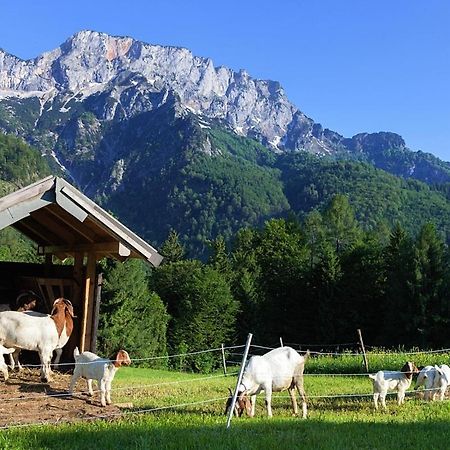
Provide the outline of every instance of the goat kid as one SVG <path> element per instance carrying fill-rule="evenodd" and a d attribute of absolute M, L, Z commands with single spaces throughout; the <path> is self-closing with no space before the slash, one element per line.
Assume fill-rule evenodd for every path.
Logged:
<path fill-rule="evenodd" d="M 397 395 L 398 405 L 404 404 L 405 392 L 411 385 L 413 374 L 420 372 L 419 371 L 413 362 L 407 362 L 402 368 L 400 372 L 396 371 L 380 371 L 373 375 L 371 373 L 369 376 L 373 381 L 373 398 L 375 406 L 375 409 L 378 409 L 378 399 L 380 398 L 383 408 L 386 409 L 385 399 L 388 392 L 389 391 L 397 390 Z"/>
<path fill-rule="evenodd" d="M 237 417 L 241 417 L 245 410 L 250 416 L 251 410 L 251 403 L 249 398 L 245 395 L 240 395 L 238 393 L 233 414 Z M 228 387 L 229 392 L 229 396 L 226 403 L 225 410 L 225 414 L 227 415 L 231 407 L 233 395 L 233 391 Z"/>
<path fill-rule="evenodd" d="M 73 322 L 74 314 L 72 305 L 70 301 L 63 298 L 55 299 L 51 315 L 37 315 L 30 312 L 26 313 L 14 311 L 6 311 L 0 313 L 0 344 L 6 347 L 13 347 L 19 349 L 24 349 L 38 352 L 41 362 L 41 380 L 46 382 L 51 381 L 51 371 L 50 364 L 52 355 L 54 350 L 62 348 L 67 342 L 73 330 Z"/>
<path fill-rule="evenodd" d="M 424 400 L 434 400 L 436 392 L 434 385 L 438 382 L 437 378 L 441 376 L 439 374 L 434 366 L 429 365 L 420 369 L 416 382 L 414 389 L 415 390 L 422 386 L 424 387 Z"/>
<path fill-rule="evenodd" d="M 114 360 L 101 358 L 92 352 L 86 351 L 80 354 L 77 347 L 74 351 L 75 367 L 69 389 L 69 394 L 73 395 L 73 390 L 77 381 L 80 377 L 86 379 L 89 395 L 93 397 L 94 393 L 92 387 L 92 380 L 96 380 L 101 397 L 100 402 L 104 408 L 107 404 L 111 404 L 111 385 L 118 368 L 124 365 L 130 365 L 131 361 L 128 353 L 124 350 L 120 350 L 117 354 Z"/>
<path fill-rule="evenodd" d="M 435 367 L 437 374 L 434 381 L 434 386 L 436 394 L 439 393 L 439 400 L 443 402 L 447 388 L 450 383 L 450 368 L 447 364 L 443 364 L 439 366 L 436 365 Z"/>
<path fill-rule="evenodd" d="M 265 394 L 265 400 L 268 417 L 272 417 L 272 411 L 271 404 L 272 392 L 277 392 L 288 390 L 291 399 L 294 416 L 298 414 L 298 406 L 296 401 L 295 390 L 297 390 L 302 400 L 302 417 L 307 418 L 307 406 L 305 393 L 303 385 L 303 379 L 304 365 L 309 355 L 309 351 L 303 356 L 299 355 L 297 351 L 289 347 L 280 347 L 269 352 L 264 355 L 251 357 L 246 366 L 241 383 L 238 389 L 237 404 L 234 414 L 241 416 L 245 408 L 250 417 L 255 416 L 256 398 L 257 394 L 264 390 Z M 228 399 L 226 407 L 226 411 L 228 411 L 232 401 Z"/>

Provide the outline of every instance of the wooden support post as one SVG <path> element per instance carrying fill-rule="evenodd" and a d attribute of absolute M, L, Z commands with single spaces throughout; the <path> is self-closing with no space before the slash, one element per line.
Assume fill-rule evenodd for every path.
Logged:
<path fill-rule="evenodd" d="M 225 377 L 227 374 L 226 360 L 225 357 L 224 344 L 222 343 L 221 345 L 222 359 L 224 375 Z"/>
<path fill-rule="evenodd" d="M 367 374 L 369 371 L 368 362 L 367 358 L 363 341 L 362 336 L 362 334 L 360 329 L 357 329 L 357 331 L 360 343 L 361 349 L 363 353 L 363 359 L 365 367 Z"/>
<path fill-rule="evenodd" d="M 103 274 L 99 273 L 97 277 L 97 282 L 95 298 L 95 303 L 93 316 L 92 337 L 91 351 L 95 353 L 97 349 L 97 335 L 99 318 L 99 314 L 101 299 L 101 290 L 103 282 Z"/>
<path fill-rule="evenodd" d="M 95 287 L 95 282 L 96 258 L 95 253 L 88 253 L 87 260 L 86 271 L 85 286 L 83 300 L 83 312 L 81 332 L 80 343 L 80 352 L 82 352 L 89 349 L 91 344 L 92 311 Z"/>
<path fill-rule="evenodd" d="M 74 257 L 73 280 L 74 278 L 73 298 L 69 299 L 73 304 L 75 308 L 75 311 L 79 310 L 80 306 L 82 305 L 81 294 L 83 279 L 83 265 L 84 253 L 75 253 Z M 79 314 L 78 312 L 75 314 Z"/>
<path fill-rule="evenodd" d="M 231 404 L 230 409 L 228 415 L 226 428 L 230 428 L 232 416 L 234 415 L 235 406 L 237 398 L 238 390 L 239 386 L 241 383 L 245 366 L 252 338 L 252 334 L 249 332 L 248 336 L 243 356 L 241 366 L 236 385 L 233 395 Z"/>
<path fill-rule="evenodd" d="M 48 254 L 46 255 L 45 256 L 45 266 L 44 272 L 46 277 L 50 277 L 53 263 L 53 256 L 52 254 Z"/>

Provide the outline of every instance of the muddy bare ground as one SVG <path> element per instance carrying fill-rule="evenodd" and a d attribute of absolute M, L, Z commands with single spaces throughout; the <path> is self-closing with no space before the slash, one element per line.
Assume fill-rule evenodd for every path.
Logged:
<path fill-rule="evenodd" d="M 0 427 L 23 424 L 42 423 L 55 423 L 93 420 L 107 416 L 120 417 L 120 409 L 112 404 L 104 408 L 100 406 L 98 392 L 91 398 L 85 393 L 86 387 L 84 380 L 79 380 L 76 387 L 76 391 L 73 397 L 67 396 L 71 375 L 54 372 L 53 381 L 49 383 L 42 383 L 39 378 L 39 369 L 25 369 L 20 373 L 10 372 L 10 377 L 8 381 L 0 380 Z"/>

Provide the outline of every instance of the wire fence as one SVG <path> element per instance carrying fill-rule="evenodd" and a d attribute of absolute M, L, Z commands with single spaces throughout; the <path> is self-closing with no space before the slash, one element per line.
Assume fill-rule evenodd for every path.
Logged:
<path fill-rule="evenodd" d="M 112 388 L 112 392 L 125 392 L 130 395 L 135 392 L 179 385 L 184 386 L 189 383 L 200 383 L 237 375 L 235 371 L 222 374 L 212 374 L 185 379 L 165 381 Z M 96 415 L 95 418 L 112 418 L 132 414 L 141 414 L 224 401 L 229 397 L 215 397 L 210 399 L 172 404 L 149 408 L 135 409 L 105 414 Z M 162 356 L 151 356 L 143 358 L 135 358 L 130 360 L 136 362 L 187 357 L 216 352 L 219 356 L 225 353 L 228 357 L 240 357 L 243 353 L 238 351 L 244 348 L 244 345 L 230 346 Z M 8 397 L 2 396 L 0 400 L 5 403 L 33 401 L 52 398 L 63 398 L 71 396 L 76 396 L 83 393 L 83 391 L 74 391 L 72 395 L 67 392 L 49 392 L 24 394 L 19 397 Z M 308 400 L 330 399 L 361 398 L 372 397 L 373 393 L 361 392 L 307 395 Z M 310 373 L 306 372 L 305 377 L 368 377 L 368 373 Z M 435 350 L 420 350 L 400 352 L 404 355 L 428 355 L 432 356 L 450 352 L 450 348 Z M 361 357 L 362 353 L 342 352 L 309 352 L 317 357 L 326 356 L 356 356 Z M 251 348 L 257 352 L 272 350 L 279 347 L 270 347 L 252 344 Z M 28 424 L 10 424 L 0 427 L 2 429 L 19 426 L 28 426 Z M 370 355 L 386 355 L 386 352 L 370 352 Z M 73 363 L 60 363 L 54 366 L 61 366 L 74 365 Z M 29 368 L 40 367 L 36 364 L 22 365 Z M 224 360 L 228 363 L 240 364 L 240 361 Z M 436 389 L 422 389 L 421 392 L 432 391 L 436 392 Z M 274 399 L 289 397 L 281 395 L 275 395 Z M 85 420 L 93 420 L 93 417 L 86 417 Z M 25 405 L 22 413 L 27 414 Z M 52 423 L 46 420 L 45 424 Z M 406 391 L 410 394 L 414 391 Z M 95 393 L 100 392 L 96 389 Z"/>

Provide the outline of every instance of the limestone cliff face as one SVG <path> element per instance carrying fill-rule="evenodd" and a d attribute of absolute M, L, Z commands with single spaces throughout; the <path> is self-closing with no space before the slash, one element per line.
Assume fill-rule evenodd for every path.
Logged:
<path fill-rule="evenodd" d="M 23 61 L 0 50 L 0 96 L 37 96 L 48 101 L 59 95 L 75 96 L 79 99 L 110 90 L 111 95 L 118 103 L 120 114 L 130 116 L 154 106 L 146 103 L 141 94 L 172 91 L 179 97 L 181 105 L 196 113 L 212 119 L 220 119 L 238 134 L 253 136 L 275 149 L 307 149 L 317 152 L 329 152 L 333 150 L 321 136 L 313 136 L 313 121 L 300 112 L 287 98 L 279 82 L 253 79 L 245 70 L 235 72 L 225 67 L 215 67 L 211 59 L 196 57 L 187 49 L 146 44 L 127 37 L 115 37 L 92 31 L 82 31 L 70 38 L 57 49 L 42 55 L 33 60 Z M 130 87 L 134 88 L 134 101 L 130 101 L 130 92 L 121 99 L 122 93 Z M 105 119 L 112 119 L 117 110 L 105 112 Z M 115 84 L 115 89 L 111 91 L 111 84 Z M 140 106 L 136 109 L 136 98 Z"/>

